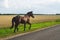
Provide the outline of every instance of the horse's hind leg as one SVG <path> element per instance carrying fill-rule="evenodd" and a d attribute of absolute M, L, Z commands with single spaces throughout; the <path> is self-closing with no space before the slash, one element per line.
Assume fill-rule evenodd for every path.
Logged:
<path fill-rule="evenodd" d="M 15 33 L 17 29 L 18 32 L 18 24 L 15 24 L 15 27 L 14 31 Z"/>

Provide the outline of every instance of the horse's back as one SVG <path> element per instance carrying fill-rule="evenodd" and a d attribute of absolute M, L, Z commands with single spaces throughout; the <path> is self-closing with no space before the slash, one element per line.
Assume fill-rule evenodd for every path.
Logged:
<path fill-rule="evenodd" d="M 12 18 L 12 21 L 18 22 L 20 18 L 20 16 L 16 16 Z"/>
<path fill-rule="evenodd" d="M 29 21 L 29 17 L 27 16 L 16 16 L 12 18 L 12 21 L 16 22 L 17 24 L 17 22 L 21 23 L 28 22 Z"/>

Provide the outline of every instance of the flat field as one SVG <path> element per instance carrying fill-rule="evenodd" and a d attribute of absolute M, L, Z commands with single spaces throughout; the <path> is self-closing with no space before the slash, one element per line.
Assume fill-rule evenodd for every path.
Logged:
<path fill-rule="evenodd" d="M 26 25 L 26 31 L 23 31 L 24 27 L 25 26 L 21 25 L 18 26 L 19 30 L 18 32 L 14 33 L 14 28 L 12 29 L 10 29 L 11 23 L 12 18 L 17 15 L 0 15 L 0 38 L 3 38 L 15 35 L 27 32 L 29 32 L 39 29 L 43 28 L 50 27 L 57 24 L 60 24 L 60 15 L 33 15 L 35 16 L 34 20 L 33 18 L 30 18 L 31 22 L 32 24 L 33 22 L 31 29 L 30 31 L 29 29 L 29 25 Z"/>
<path fill-rule="evenodd" d="M 60 19 L 60 15 L 35 15 L 34 14 L 35 18 L 30 18 L 31 23 L 35 23 L 47 21 L 52 21 L 58 19 Z M 15 15 L 0 15 L 0 27 L 10 27 L 11 25 L 11 21 L 14 16 L 17 16 Z M 22 16 L 22 15 L 21 14 L 21 16 Z"/>

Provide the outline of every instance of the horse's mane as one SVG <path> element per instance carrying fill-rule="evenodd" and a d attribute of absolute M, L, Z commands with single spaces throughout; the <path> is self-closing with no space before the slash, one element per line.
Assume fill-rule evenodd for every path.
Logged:
<path fill-rule="evenodd" d="M 32 11 L 28 12 L 26 12 L 28 13 L 24 15 L 24 16 L 28 15 L 32 13 Z"/>
<path fill-rule="evenodd" d="M 31 11 L 26 14 L 30 14 L 34 11 Z"/>

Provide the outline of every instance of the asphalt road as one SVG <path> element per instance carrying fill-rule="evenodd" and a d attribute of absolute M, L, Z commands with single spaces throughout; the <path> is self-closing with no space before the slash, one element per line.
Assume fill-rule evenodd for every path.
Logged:
<path fill-rule="evenodd" d="M 25 35 L 21 36 L 19 36 L 8 40 L 60 40 L 60 25 L 57 25 L 57 26 L 47 29 L 40 31 L 39 31 Z"/>

